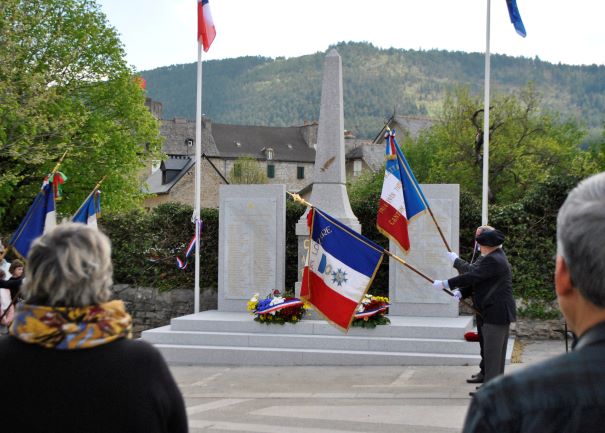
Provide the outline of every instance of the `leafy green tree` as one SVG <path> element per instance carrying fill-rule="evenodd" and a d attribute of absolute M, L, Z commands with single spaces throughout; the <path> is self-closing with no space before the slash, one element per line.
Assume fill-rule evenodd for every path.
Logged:
<path fill-rule="evenodd" d="M 235 184 L 262 184 L 267 183 L 267 177 L 260 164 L 255 158 L 249 157 L 239 157 L 234 163 L 229 176 L 230 183 Z"/>
<path fill-rule="evenodd" d="M 580 146 L 585 133 L 573 120 L 562 120 L 554 113 L 541 109 L 541 99 L 531 84 L 519 92 L 506 95 L 496 95 L 493 99 L 490 114 L 489 167 L 490 201 L 494 203 L 507 203 L 515 200 L 532 185 L 545 179 L 551 174 L 572 172 L 577 174 L 590 173 L 597 170 L 597 164 L 588 152 L 583 151 Z M 468 88 L 460 87 L 449 93 L 445 101 L 437 124 L 421 136 L 410 152 L 413 168 L 418 161 L 421 173 L 426 173 L 427 178 L 421 180 L 434 183 L 459 183 L 467 190 L 477 196 L 481 196 L 483 157 L 483 108 L 481 99 L 471 96 Z"/>
<path fill-rule="evenodd" d="M 93 0 L 3 0 L 0 4 L 0 217 L 5 228 L 10 228 L 21 219 L 45 176 L 66 150 L 67 156 L 61 168 L 70 179 L 64 187 L 65 196 L 58 209 L 63 214 L 72 214 L 100 178 L 106 176 L 103 186 L 103 206 L 106 210 L 136 207 L 142 200 L 140 174 L 146 160 L 159 153 L 161 143 L 157 122 L 144 105 L 145 97 L 124 57 L 124 52 L 115 30 L 110 25 Z"/>

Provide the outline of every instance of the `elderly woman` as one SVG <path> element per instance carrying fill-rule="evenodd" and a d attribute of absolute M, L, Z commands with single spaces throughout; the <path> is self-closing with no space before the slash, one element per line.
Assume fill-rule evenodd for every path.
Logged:
<path fill-rule="evenodd" d="M 12 416 L 2 417 L 2 430 L 13 432 L 72 432 L 76 433 L 111 432 L 179 433 L 188 431 L 183 399 L 172 376 L 159 352 L 146 342 L 130 340 L 131 320 L 121 301 L 110 301 L 112 278 L 111 248 L 108 238 L 97 230 L 82 224 L 67 223 L 60 225 L 34 242 L 30 252 L 21 293 L 25 300 L 17 309 L 9 337 L 0 338 L 0 364 L 3 368 L 2 387 L 5 397 L 1 411 Z"/>

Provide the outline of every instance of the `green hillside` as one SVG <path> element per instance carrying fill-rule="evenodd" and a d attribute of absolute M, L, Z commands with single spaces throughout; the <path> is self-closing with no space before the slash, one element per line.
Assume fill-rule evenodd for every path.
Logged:
<path fill-rule="evenodd" d="M 461 85 L 468 86 L 473 94 L 482 95 L 484 80 L 484 56 L 480 53 L 469 53 L 432 50 L 426 51 L 395 49 L 379 49 L 368 43 L 340 43 L 335 46 L 342 58 L 345 111 L 345 128 L 351 130 L 358 137 L 373 137 L 382 122 L 396 110 L 398 114 L 413 115 L 436 115 L 447 89 Z M 254 125 L 285 126 L 301 124 L 306 120 L 318 120 L 324 52 L 293 58 L 244 57 L 204 62 L 203 77 L 203 112 L 215 122 Z M 544 107 L 559 112 L 566 117 L 572 117 L 596 132 L 602 129 L 605 118 L 605 66 L 582 66 L 556 65 L 536 59 L 518 58 L 494 54 L 491 59 L 491 92 L 506 93 L 523 87 L 531 81 L 543 98 Z M 163 102 L 164 119 L 180 116 L 191 119 L 195 118 L 196 64 L 192 63 L 165 67 L 143 72 L 150 98 Z"/>

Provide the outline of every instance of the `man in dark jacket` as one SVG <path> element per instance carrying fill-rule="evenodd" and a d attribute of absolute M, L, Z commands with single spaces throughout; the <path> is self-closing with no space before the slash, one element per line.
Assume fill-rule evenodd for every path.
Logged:
<path fill-rule="evenodd" d="M 485 366 L 485 372 L 484 383 L 503 373 L 509 334 L 510 323 L 516 320 L 516 310 L 512 292 L 512 276 L 511 269 L 505 254 L 501 247 L 505 237 L 500 231 L 488 226 L 483 226 L 476 238 L 476 242 L 480 245 L 482 258 L 475 264 L 469 267 L 467 272 L 444 281 L 436 280 L 434 284 L 436 288 L 460 288 L 459 293 L 455 293 L 457 298 L 472 295 L 475 306 L 481 314 L 482 323 L 483 351 L 483 358 Z"/>
<path fill-rule="evenodd" d="M 475 396 L 471 403 L 464 426 L 464 433 L 499 432 L 581 433 L 603 431 L 605 421 L 605 247 L 605 171 L 582 182 L 571 192 L 559 212 L 557 223 L 557 253 L 555 273 L 555 289 L 560 307 L 570 328 L 579 338 L 572 352 L 527 368 L 513 374 L 500 377 L 483 387 Z"/>

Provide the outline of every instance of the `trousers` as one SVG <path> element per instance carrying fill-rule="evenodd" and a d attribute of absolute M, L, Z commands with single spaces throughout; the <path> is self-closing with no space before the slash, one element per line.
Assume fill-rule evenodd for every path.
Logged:
<path fill-rule="evenodd" d="M 483 341 L 483 358 L 485 366 L 485 374 L 484 381 L 485 383 L 497 376 L 504 373 L 504 369 L 506 356 L 507 346 L 509 336 L 510 324 L 500 325 L 487 323 L 483 323 L 482 327 Z"/>

